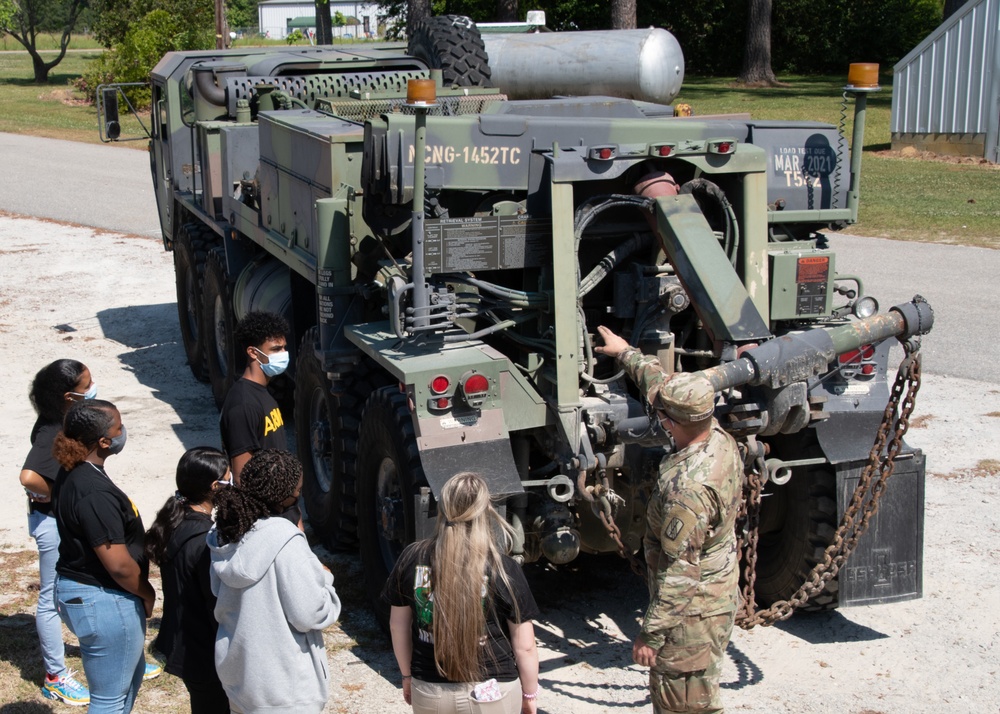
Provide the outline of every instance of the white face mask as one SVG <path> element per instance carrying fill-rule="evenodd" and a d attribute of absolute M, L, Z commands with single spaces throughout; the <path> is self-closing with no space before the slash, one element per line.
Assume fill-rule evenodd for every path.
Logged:
<path fill-rule="evenodd" d="M 69 392 L 71 394 L 80 397 L 85 400 L 95 399 L 97 395 L 97 387 L 96 383 L 92 383 L 89 389 L 84 393 Z"/>
<path fill-rule="evenodd" d="M 287 351 L 278 352 L 267 355 L 259 349 L 254 348 L 258 353 L 268 359 L 268 363 L 263 363 L 258 359 L 261 369 L 267 377 L 272 378 L 281 374 L 288 368 L 290 357 Z"/>

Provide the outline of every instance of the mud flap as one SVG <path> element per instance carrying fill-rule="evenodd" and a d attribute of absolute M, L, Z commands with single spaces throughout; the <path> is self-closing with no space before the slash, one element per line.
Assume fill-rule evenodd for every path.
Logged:
<path fill-rule="evenodd" d="M 867 531 L 860 539 L 855 550 L 839 572 L 839 603 L 841 607 L 903 601 L 919 598 L 922 594 L 922 562 L 924 521 L 925 458 L 921 450 L 906 450 L 897 457 L 894 470 L 881 497 L 879 510 L 871 520 Z M 838 516 L 842 517 L 860 477 L 865 462 L 852 461 L 836 465 Z"/>
<path fill-rule="evenodd" d="M 436 498 L 448 478 L 462 471 L 474 471 L 485 479 L 493 498 L 524 493 L 514 460 L 501 409 L 483 409 L 477 415 L 433 417 L 417 419 L 417 438 L 421 462 L 427 482 Z"/>

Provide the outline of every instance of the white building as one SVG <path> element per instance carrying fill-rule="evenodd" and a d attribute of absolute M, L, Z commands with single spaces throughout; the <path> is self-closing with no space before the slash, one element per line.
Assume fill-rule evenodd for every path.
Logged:
<path fill-rule="evenodd" d="M 266 36 L 276 39 L 285 38 L 293 29 L 300 29 L 305 35 L 309 28 L 315 29 L 315 3 L 309 0 L 262 0 L 258 5 L 258 17 L 260 32 Z M 329 4 L 331 16 L 339 11 L 347 20 L 347 25 L 332 28 L 334 38 L 350 38 L 377 37 L 381 35 L 380 25 L 384 20 L 386 13 L 376 2 L 347 2 L 330 0 Z M 309 24 L 308 19 L 313 19 L 313 24 Z"/>

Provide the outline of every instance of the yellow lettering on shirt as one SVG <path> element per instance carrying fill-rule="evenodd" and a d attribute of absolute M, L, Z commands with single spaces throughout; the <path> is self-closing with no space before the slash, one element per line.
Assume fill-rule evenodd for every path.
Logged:
<path fill-rule="evenodd" d="M 283 426 L 283 419 L 279 408 L 275 407 L 270 414 L 265 417 L 265 429 L 264 434 L 265 438 L 269 433 L 276 431 Z"/>

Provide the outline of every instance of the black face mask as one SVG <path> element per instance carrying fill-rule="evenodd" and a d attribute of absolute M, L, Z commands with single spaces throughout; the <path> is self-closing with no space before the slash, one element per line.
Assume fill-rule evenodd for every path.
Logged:
<path fill-rule="evenodd" d="M 111 443 L 108 449 L 109 453 L 113 455 L 119 454 L 125 447 L 127 440 L 127 431 L 125 426 L 123 424 L 120 436 L 110 438 Z"/>

